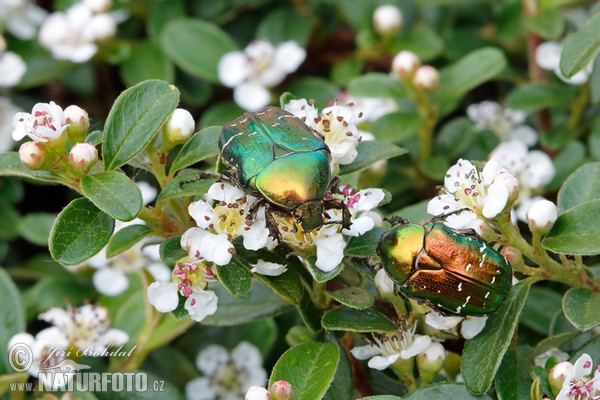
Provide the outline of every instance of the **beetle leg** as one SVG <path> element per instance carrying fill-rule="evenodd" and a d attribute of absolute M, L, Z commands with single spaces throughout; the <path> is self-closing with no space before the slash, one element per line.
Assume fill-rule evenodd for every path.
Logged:
<path fill-rule="evenodd" d="M 405 225 L 409 224 L 409 220 L 400 216 L 393 216 L 389 218 L 386 217 L 382 219 L 390 224 L 393 227 L 397 225 Z"/>
<path fill-rule="evenodd" d="M 331 199 L 333 200 L 324 200 L 323 202 L 325 210 L 334 209 L 342 210 L 342 219 L 341 224 L 344 229 L 350 229 L 351 224 L 351 214 L 346 204 L 342 201 Z M 329 218 L 329 216 L 324 211 L 325 216 Z M 337 221 L 334 223 L 338 223 Z"/>

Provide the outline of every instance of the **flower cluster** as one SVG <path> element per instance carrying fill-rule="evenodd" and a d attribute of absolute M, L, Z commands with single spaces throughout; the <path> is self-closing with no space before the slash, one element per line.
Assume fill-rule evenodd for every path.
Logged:
<path fill-rule="evenodd" d="M 76 63 L 82 63 L 91 59 L 97 52 L 99 48 L 98 44 L 111 38 L 116 34 L 118 20 L 114 14 L 108 13 L 112 5 L 110 0 L 83 0 L 72 5 L 66 10 L 52 13 L 44 20 L 39 33 L 39 41 L 44 47 L 50 50 L 55 58 L 61 60 L 66 60 Z"/>
<path fill-rule="evenodd" d="M 33 376 L 37 376 L 41 369 L 53 367 L 67 358 L 69 354 L 74 356 L 84 354 L 90 356 L 100 355 L 114 346 L 120 346 L 128 342 L 129 338 L 127 333 L 118 329 L 110 328 L 110 322 L 106 308 L 96 305 L 87 304 L 77 308 L 69 306 L 65 309 L 53 308 L 39 315 L 39 319 L 54 325 L 37 333 L 35 337 L 28 333 L 20 333 L 13 336 L 8 343 L 8 350 L 18 345 L 27 345 L 31 351 L 31 367 L 26 371 Z M 26 365 L 28 360 L 13 360 L 19 365 Z"/>
<path fill-rule="evenodd" d="M 490 130 L 495 133 L 501 141 L 513 139 L 519 140 L 529 146 L 535 145 L 537 141 L 537 132 L 532 128 L 524 123 L 526 116 L 524 112 L 505 107 L 494 101 L 484 101 L 476 104 L 469 105 L 466 110 L 467 115 L 474 125 L 476 131 Z"/>
<path fill-rule="evenodd" d="M 267 41 L 253 41 L 242 51 L 236 51 L 225 54 L 218 63 L 218 75 L 221 82 L 226 86 L 234 89 L 233 97 L 236 103 L 245 110 L 258 110 L 269 104 L 271 97 L 269 89 L 279 85 L 287 75 L 295 71 L 303 63 L 307 52 L 294 41 L 285 42 L 275 46 Z"/>
<path fill-rule="evenodd" d="M 550 372 L 549 377 L 549 381 L 552 388 L 558 392 L 556 400 L 600 399 L 600 366 L 597 366 L 595 370 L 593 368 L 593 362 L 590 356 L 584 353 L 578 358 L 574 364 L 566 361 L 560 363 L 554 366 Z M 594 372 L 593 377 L 591 375 L 593 370 Z"/>
<path fill-rule="evenodd" d="M 219 345 L 213 344 L 207 346 L 197 355 L 196 366 L 203 376 L 189 381 L 186 386 L 186 397 L 191 400 L 231 399 L 243 399 L 248 390 L 254 386 L 263 386 L 267 380 L 267 373 L 262 365 L 262 355 L 257 347 L 247 342 L 240 342 L 231 352 Z"/>

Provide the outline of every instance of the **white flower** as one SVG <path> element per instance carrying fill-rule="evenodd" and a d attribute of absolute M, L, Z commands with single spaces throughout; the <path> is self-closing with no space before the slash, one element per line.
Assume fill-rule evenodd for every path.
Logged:
<path fill-rule="evenodd" d="M 351 96 L 344 92 L 340 97 L 343 101 L 346 107 L 351 108 L 355 118 L 355 122 L 359 125 L 366 121 L 374 121 L 385 115 L 398 110 L 398 105 L 393 99 L 389 98 L 361 97 Z M 366 139 L 361 132 L 362 141 Z"/>
<path fill-rule="evenodd" d="M 251 264 L 253 268 L 251 269 L 251 273 L 257 273 L 262 275 L 271 276 L 278 276 L 282 274 L 287 270 L 286 266 L 281 264 L 270 262 L 265 261 L 260 258 L 255 264 Z"/>
<path fill-rule="evenodd" d="M 492 101 L 484 101 L 480 103 L 469 105 L 466 110 L 467 115 L 474 124 L 475 130 L 479 131 L 488 129 L 494 132 L 500 140 L 517 140 L 522 142 L 528 146 L 533 146 L 537 141 L 537 133 L 533 128 L 523 124 L 526 116 L 524 112 L 503 107 L 499 103 Z"/>
<path fill-rule="evenodd" d="M 28 136 L 34 141 L 46 143 L 56 141 L 62 138 L 67 127 L 64 113 L 61 107 L 52 101 L 49 103 L 38 103 L 34 105 L 31 114 L 22 112 L 16 114 L 13 119 L 13 131 L 12 136 L 14 140 L 18 141 Z"/>
<path fill-rule="evenodd" d="M 382 5 L 376 8 L 373 15 L 373 24 L 376 32 L 385 35 L 393 34 L 395 32 L 401 27 L 403 17 L 401 10 L 397 7 L 393 5 L 385 4 L 387 5 Z"/>
<path fill-rule="evenodd" d="M 37 377 L 41 369 L 54 366 L 65 359 L 65 351 L 69 344 L 64 335 L 58 329 L 54 328 L 47 328 L 39 332 L 35 337 L 28 333 L 19 333 L 13 336 L 9 341 L 7 346 L 8 350 L 13 350 L 9 354 L 13 357 L 12 361 L 14 365 L 20 368 L 26 368 L 29 375 Z M 23 347 L 27 345 L 28 351 Z M 17 351 L 22 348 L 25 351 Z"/>
<path fill-rule="evenodd" d="M 483 217 L 487 219 L 493 218 L 497 215 L 506 207 L 510 192 L 505 179 L 495 180 L 504 170 L 497 158 L 492 157 L 481 171 L 469 161 L 461 159 L 449 169 L 445 177 L 443 193 L 433 199 L 429 202 L 427 212 L 433 215 L 441 215 L 465 208 L 469 210 L 450 215 L 445 219 L 446 224 L 454 228 L 472 228 L 480 232 L 485 223 L 481 218 Z"/>
<path fill-rule="evenodd" d="M 0 153 L 10 151 L 14 145 L 14 141 L 12 137 L 12 130 L 13 132 L 12 121 L 14 115 L 23 111 L 19 107 L 12 103 L 11 99 L 4 97 L 0 97 Z"/>
<path fill-rule="evenodd" d="M 331 152 L 331 169 L 334 174 L 338 169 L 340 164 L 349 164 L 354 161 L 358 153 L 357 148 L 360 138 L 356 124 L 357 120 L 350 108 L 344 106 L 336 105 L 325 108 L 319 117 L 318 111 L 304 99 L 292 100 L 283 108 L 301 119 L 310 127 L 324 136 L 324 140 Z"/>
<path fill-rule="evenodd" d="M 269 42 L 259 41 L 253 41 L 244 50 L 227 53 L 219 60 L 218 67 L 219 80 L 226 86 L 234 88 L 234 99 L 239 106 L 247 110 L 257 110 L 269 104 L 271 95 L 268 89 L 279 85 L 289 73 L 294 72 L 304 60 L 307 52 L 294 41 L 285 42 L 275 46 Z"/>
<path fill-rule="evenodd" d="M 43 8 L 39 7 L 32 2 L 27 0 L 4 0 L 0 2 L 0 22 L 4 23 L 8 32 L 20 39 L 27 40 L 34 38 L 39 25 L 43 22 L 47 15 L 47 13 Z"/>
<path fill-rule="evenodd" d="M 376 224 L 375 217 L 379 214 L 367 213 L 379 205 L 386 195 L 383 190 L 375 188 L 364 189 L 357 192 L 351 189 L 349 185 L 341 189 L 345 197 L 344 202 L 348 208 L 352 216 L 352 223 L 349 229 L 343 229 L 341 233 L 351 236 L 359 236 L 366 232 L 371 230 Z"/>
<path fill-rule="evenodd" d="M 487 316 L 480 317 L 470 316 L 448 315 L 449 316 L 443 315 L 435 311 L 432 311 L 426 314 L 425 321 L 428 325 L 437 330 L 446 331 L 457 334 L 457 327 L 460 323 L 460 335 L 466 339 L 471 339 L 482 331 L 487 321 Z"/>
<path fill-rule="evenodd" d="M 251 215 L 253 206 L 256 200 L 252 197 L 247 195 L 240 189 L 228 183 L 218 182 L 210 187 L 204 199 L 191 203 L 188 209 L 189 213 L 196 222 L 199 228 L 191 228 L 183 234 L 181 241 L 182 246 L 192 258 L 201 258 L 219 265 L 227 265 L 235 251 L 232 242 L 236 237 L 243 236 L 243 246 L 251 251 L 273 246 L 269 230 L 266 225 L 265 211 L 264 207 L 260 207 L 255 215 Z"/>
<path fill-rule="evenodd" d="M 203 377 L 192 379 L 186 386 L 186 399 L 192 399 L 210 400 L 217 399 L 243 399 L 242 395 L 254 386 L 265 386 L 267 379 L 267 374 L 262 365 L 262 357 L 257 347 L 247 342 L 241 342 L 230 352 L 220 345 L 212 344 L 205 347 L 198 355 L 196 359 L 196 367 L 203 373 Z"/>
<path fill-rule="evenodd" d="M 431 343 L 431 337 L 424 335 L 418 335 L 414 334 L 416 326 L 399 329 L 397 333 L 390 336 L 385 334 L 371 332 L 372 340 L 371 344 L 363 346 L 357 346 L 350 350 L 353 356 L 360 360 L 369 359 L 368 366 L 373 369 L 384 370 L 399 359 L 409 359 L 423 352 Z"/>
<path fill-rule="evenodd" d="M 164 313 L 170 312 L 176 309 L 179 303 L 179 294 L 186 298 L 184 306 L 191 318 L 196 321 L 202 321 L 206 316 L 214 314 L 217 309 L 218 298 L 214 292 L 206 289 L 208 281 L 213 280 L 212 273 L 208 267 L 201 263 L 187 263 L 179 262 L 175 267 L 172 274 L 172 281 L 158 280 L 149 285 L 147 292 L 148 300 L 159 312 Z"/>
<path fill-rule="evenodd" d="M 600 367 L 595 369 L 593 378 L 591 377 L 593 362 L 590 356 L 584 353 L 575 363 L 572 370 L 567 375 L 563 383 L 562 388 L 556 398 L 556 400 L 568 400 L 591 399 L 596 399 L 600 398 Z"/>
<path fill-rule="evenodd" d="M 27 70 L 27 65 L 19 55 L 10 51 L 0 52 L 0 87 L 11 87 L 17 85 Z"/>
<path fill-rule="evenodd" d="M 588 81 L 592 66 L 593 60 L 581 70 L 576 73 L 570 78 L 565 77 L 560 69 L 560 60 L 562 55 L 563 45 L 557 42 L 543 42 L 536 49 L 535 56 L 535 60 L 539 67 L 544 69 L 553 71 L 556 75 L 558 77 L 565 82 L 574 85 L 582 85 Z"/>

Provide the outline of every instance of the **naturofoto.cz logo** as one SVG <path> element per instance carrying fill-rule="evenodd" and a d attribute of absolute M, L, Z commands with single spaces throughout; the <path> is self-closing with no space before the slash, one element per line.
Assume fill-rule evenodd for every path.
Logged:
<path fill-rule="evenodd" d="M 23 343 L 16 343 L 9 349 L 8 360 L 11 367 L 15 372 L 26 372 L 38 379 L 37 386 L 30 382 L 14 382 L 10 384 L 10 391 L 45 391 L 96 392 L 159 392 L 164 390 L 164 381 L 154 380 L 149 382 L 148 375 L 142 372 L 97 372 L 87 371 L 92 367 L 67 359 L 63 359 L 59 362 L 53 363 L 50 355 L 42 360 L 36 360 L 30 347 Z M 65 353 L 65 349 L 50 349 L 49 354 Z"/>

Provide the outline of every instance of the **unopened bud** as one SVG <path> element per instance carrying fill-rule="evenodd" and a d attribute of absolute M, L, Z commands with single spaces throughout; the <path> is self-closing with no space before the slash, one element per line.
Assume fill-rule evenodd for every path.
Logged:
<path fill-rule="evenodd" d="M 521 251 L 511 246 L 505 246 L 500 250 L 500 254 L 504 256 L 509 263 L 514 267 L 523 265 L 524 263 Z"/>
<path fill-rule="evenodd" d="M 90 125 L 88 113 L 83 109 L 75 105 L 70 105 L 64 110 L 65 122 L 68 126 L 66 130 L 69 138 L 72 144 L 84 142 L 86 136 Z"/>
<path fill-rule="evenodd" d="M 248 390 L 245 395 L 245 400 L 271 400 L 272 398 L 269 392 L 266 388 L 259 386 L 251 386 Z"/>
<path fill-rule="evenodd" d="M 446 358 L 446 351 L 442 344 L 438 342 L 432 342 L 423 352 L 417 355 L 416 359 L 417 365 L 421 379 L 425 382 L 429 382 L 438 374 L 442 367 Z"/>
<path fill-rule="evenodd" d="M 566 378 L 570 375 L 573 370 L 574 366 L 569 362 L 565 361 L 557 364 L 550 370 L 548 377 L 548 381 L 553 392 L 556 396 L 561 390 L 564 382 Z"/>
<path fill-rule="evenodd" d="M 177 108 L 171 115 L 163 127 L 164 133 L 168 141 L 173 144 L 180 144 L 186 142 L 194 132 L 195 126 L 195 121 L 191 114 L 185 109 Z"/>
<path fill-rule="evenodd" d="M 89 170 L 98 159 L 98 152 L 96 148 L 92 145 L 88 143 L 77 143 L 71 150 L 69 157 L 69 163 L 74 167 L 80 170 L 85 171 Z"/>
<path fill-rule="evenodd" d="M 418 56 L 414 53 L 410 51 L 400 51 L 394 58 L 392 62 L 392 72 L 396 74 L 401 79 L 410 79 L 415 73 L 417 69 L 421 66 L 421 62 Z"/>
<path fill-rule="evenodd" d="M 403 18 L 400 9 L 393 5 L 384 5 L 377 7 L 373 15 L 373 22 L 375 31 L 382 36 L 389 36 L 395 33 L 401 27 Z"/>
<path fill-rule="evenodd" d="M 508 195 L 507 206 L 511 206 L 518 197 L 519 193 L 519 181 L 515 176 L 508 172 L 502 172 L 497 175 L 494 179 L 492 183 L 494 184 L 498 183 L 506 187 L 508 191 Z"/>
<path fill-rule="evenodd" d="M 19 154 L 21 162 L 29 169 L 34 170 L 48 169 L 52 163 L 51 157 L 49 151 L 43 143 L 30 141 L 22 144 L 19 149 Z"/>
<path fill-rule="evenodd" d="M 532 204 L 527 212 L 527 219 L 531 232 L 535 231 L 542 234 L 547 233 L 557 219 L 557 206 L 549 200 L 543 199 L 537 201 Z"/>
<path fill-rule="evenodd" d="M 430 91 L 435 89 L 438 87 L 440 78 L 439 73 L 433 66 L 425 65 L 418 68 L 415 73 L 413 80 L 414 85 L 419 88 Z"/>
<path fill-rule="evenodd" d="M 387 294 L 394 294 L 394 283 L 393 281 L 386 272 L 384 268 L 380 268 L 375 275 L 374 280 L 377 289 L 382 295 Z"/>
<path fill-rule="evenodd" d="M 280 380 L 273 383 L 270 390 L 271 395 L 273 400 L 294 400 L 294 393 L 291 385 L 288 381 Z"/>

